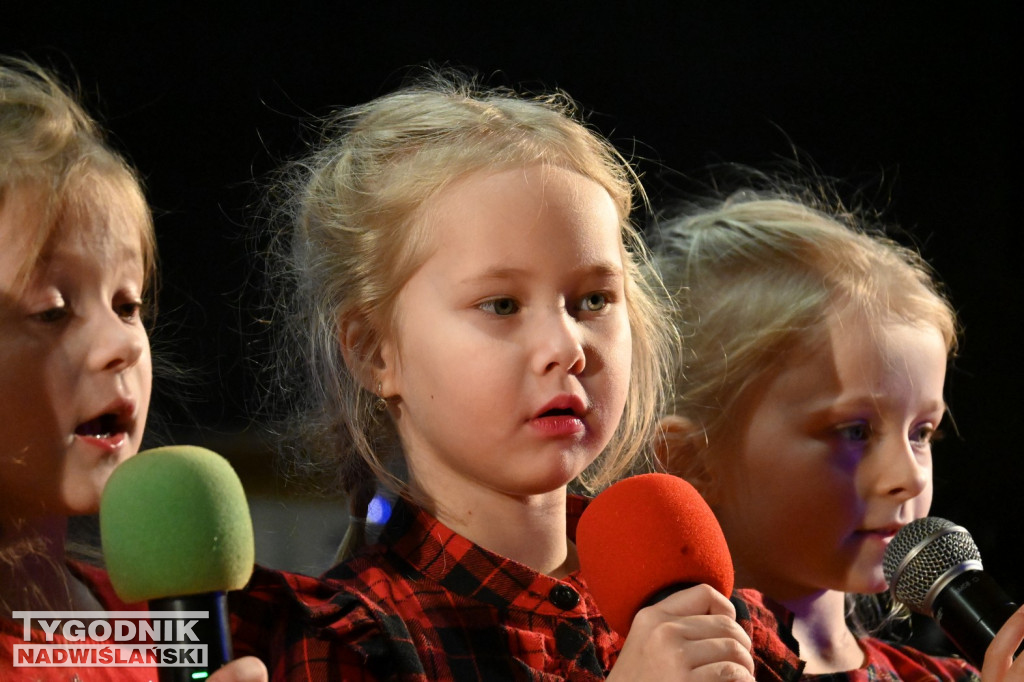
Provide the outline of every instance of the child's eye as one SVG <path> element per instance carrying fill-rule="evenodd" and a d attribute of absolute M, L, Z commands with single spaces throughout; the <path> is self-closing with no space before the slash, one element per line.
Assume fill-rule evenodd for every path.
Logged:
<path fill-rule="evenodd" d="M 53 323 L 58 322 L 66 318 L 70 311 L 68 306 L 63 301 L 60 305 L 52 307 L 34 314 L 34 317 L 44 323 Z"/>
<path fill-rule="evenodd" d="M 520 308 L 518 303 L 515 299 L 507 297 L 502 297 L 489 300 L 481 303 L 479 307 L 484 310 L 495 314 L 499 316 L 507 316 L 515 314 Z"/>
<path fill-rule="evenodd" d="M 858 443 L 865 442 L 871 438 L 871 428 L 869 424 L 865 422 L 853 422 L 840 425 L 835 429 L 837 434 L 842 440 L 853 443 Z"/>
<path fill-rule="evenodd" d="M 140 318 L 144 305 L 143 301 L 139 300 L 135 300 L 119 304 L 115 308 L 118 315 L 125 321 L 130 321 Z"/>
<path fill-rule="evenodd" d="M 603 309 L 609 302 L 607 294 L 600 292 L 594 292 L 587 295 L 580 300 L 579 306 L 581 311 L 588 312 L 596 312 Z"/>
<path fill-rule="evenodd" d="M 910 434 L 911 441 L 916 444 L 921 445 L 928 445 L 942 439 L 943 434 L 938 428 L 928 424 L 924 424 L 915 428 Z"/>

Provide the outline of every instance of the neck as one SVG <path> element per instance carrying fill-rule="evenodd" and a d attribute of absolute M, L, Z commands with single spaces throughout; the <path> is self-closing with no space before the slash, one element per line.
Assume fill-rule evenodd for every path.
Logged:
<path fill-rule="evenodd" d="M 566 491 L 564 487 L 545 494 L 520 497 L 512 496 L 493 490 L 481 490 L 473 500 L 460 499 L 456 504 L 435 502 L 426 506 L 442 523 L 481 547 L 530 567 L 538 572 L 555 577 L 562 578 L 578 568 L 575 547 L 568 540 L 566 533 Z"/>
<path fill-rule="evenodd" d="M 793 633 L 799 643 L 801 658 L 807 662 L 805 672 L 816 674 L 843 672 L 857 669 L 863 666 L 865 660 L 863 651 L 846 623 L 845 615 L 846 611 L 845 596 L 842 592 L 830 590 L 778 601 L 794 614 Z"/>
<path fill-rule="evenodd" d="M 5 519 L 0 525 L 0 615 L 9 616 L 15 610 L 65 610 L 93 608 L 95 600 L 85 587 L 71 574 L 66 565 L 65 548 L 67 520 L 64 516 L 29 519 Z"/>

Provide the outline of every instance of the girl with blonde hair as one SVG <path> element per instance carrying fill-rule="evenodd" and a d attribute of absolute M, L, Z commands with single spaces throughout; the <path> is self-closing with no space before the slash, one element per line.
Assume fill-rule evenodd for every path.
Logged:
<path fill-rule="evenodd" d="M 148 680 L 156 676 L 154 668 L 72 667 L 44 668 L 15 665 L 14 646 L 26 643 L 24 620 L 11 618 L 17 611 L 93 611 L 130 609 L 117 598 L 104 570 L 89 563 L 71 560 L 66 551 L 69 517 L 98 513 L 101 492 L 114 467 L 139 451 L 151 395 L 152 368 L 144 302 L 151 294 L 155 272 L 155 240 L 151 214 L 135 171 L 105 141 L 97 125 L 50 73 L 24 60 L 0 58 L 0 400 L 4 413 L 0 426 L 0 663 L 1 679 Z M 267 679 L 261 662 L 249 659 L 230 664 L 211 677 L 211 681 Z M 32 643 L 68 644 L 63 637 L 31 629 Z"/>
<path fill-rule="evenodd" d="M 706 586 L 698 586 L 642 611 L 624 645 L 600 615 L 578 570 L 573 531 L 586 500 L 567 493 L 571 484 L 592 491 L 636 467 L 657 416 L 664 361 L 671 337 L 653 284 L 644 278 L 645 250 L 629 218 L 639 189 L 634 173 L 612 146 L 579 120 L 565 95 L 527 97 L 501 89 L 484 89 L 459 74 L 441 74 L 340 113 L 326 123 L 316 150 L 296 164 L 286 188 L 288 227 L 283 239 L 283 302 L 277 308 L 297 325 L 282 354 L 285 383 L 297 382 L 308 397 L 298 403 L 308 452 L 327 459 L 344 492 L 363 501 L 380 484 L 398 499 L 379 541 L 360 549 L 317 581 L 259 570 L 245 597 L 233 603 L 236 638 L 270 650 L 269 668 L 282 678 L 439 680 L 560 679 L 662 679 L 751 679 L 750 637 L 736 623 L 732 604 Z M 297 380 L 289 355 L 301 355 L 311 373 Z"/>
<path fill-rule="evenodd" d="M 956 348 L 957 324 L 953 309 L 921 255 L 887 237 L 862 215 L 815 198 L 814 192 L 771 188 L 741 191 L 665 222 L 658 233 L 657 265 L 677 305 L 676 317 L 682 335 L 672 408 L 662 423 L 658 457 L 667 470 L 691 481 L 705 496 L 723 527 L 735 564 L 738 587 L 758 589 L 791 626 L 805 664 L 804 679 L 975 679 L 979 672 L 959 658 L 936 657 L 873 637 L 852 618 L 848 624 L 848 593 L 873 594 L 887 590 L 881 562 L 887 543 L 904 524 L 927 515 L 932 496 L 931 444 L 946 411 L 943 390 L 948 359 Z M 1024 632 L 1024 616 L 1015 616 L 986 659 L 986 679 L 1017 679 L 1022 673 L 1019 665 L 1004 678 L 1014 646 Z"/>

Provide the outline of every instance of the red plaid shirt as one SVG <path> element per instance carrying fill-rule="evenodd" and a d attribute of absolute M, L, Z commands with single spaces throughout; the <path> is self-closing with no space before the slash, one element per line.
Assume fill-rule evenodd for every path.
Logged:
<path fill-rule="evenodd" d="M 871 637 L 857 640 L 866 654 L 865 663 L 860 669 L 838 673 L 805 675 L 800 680 L 824 682 L 938 682 L 980 682 L 980 672 L 961 658 L 929 655 L 911 647 L 892 643 Z M 741 596 L 748 607 L 761 614 L 755 623 L 755 632 L 763 625 L 776 630 L 784 637 L 789 637 L 793 617 L 791 612 L 757 592 L 750 590 L 736 590 L 737 596 Z M 764 633 L 770 642 L 773 638 L 771 633 Z M 791 640 L 794 651 L 799 647 Z M 758 649 L 758 642 L 754 641 L 754 650 Z"/>
<path fill-rule="evenodd" d="M 424 511 L 400 502 L 380 542 L 317 579 L 258 568 L 245 591 L 232 595 L 231 610 L 236 655 L 253 654 L 265 659 L 273 680 L 395 680 L 425 682 L 439 680 L 572 680 L 582 682 L 604 680 L 623 643 L 600 615 L 584 583 L 576 573 L 561 581 L 485 550 L 444 526 Z M 752 610 L 736 600 L 741 622 L 755 641 L 759 680 L 796 680 L 801 666 L 791 648 L 778 636 L 774 614 L 754 603 Z M 570 539 L 587 501 L 571 496 L 568 503 Z"/>
<path fill-rule="evenodd" d="M 904 680 L 908 681 L 941 680 L 968 682 L 980 682 L 981 676 L 979 671 L 963 659 L 951 657 L 931 656 L 910 647 L 892 644 L 876 639 L 868 638 L 859 641 L 867 654 L 866 666 L 840 678 L 823 676 L 817 678 L 831 679 L 854 680 L 858 682 L 869 682 L 889 680 Z"/>

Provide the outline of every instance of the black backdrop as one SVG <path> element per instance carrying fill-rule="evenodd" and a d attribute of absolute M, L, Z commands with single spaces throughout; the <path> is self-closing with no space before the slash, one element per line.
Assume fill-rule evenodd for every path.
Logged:
<path fill-rule="evenodd" d="M 253 316 L 243 286 L 252 268 L 244 250 L 258 193 L 252 181 L 299 148 L 300 120 L 334 105 L 359 103 L 397 86 L 408 66 L 436 62 L 472 67 L 499 83 L 564 88 L 592 112 L 591 121 L 628 153 L 640 156 L 656 200 L 663 201 L 684 178 L 719 160 L 764 165 L 798 147 L 827 174 L 862 182 L 883 178 L 893 200 L 888 216 L 908 228 L 946 281 L 966 328 L 965 344 L 948 382 L 949 398 L 959 430 L 937 446 L 935 514 L 958 520 L 972 531 L 991 570 L 1015 597 L 1024 599 L 1024 573 L 1016 563 L 1022 478 L 1018 444 L 1019 384 L 1021 234 L 1014 203 L 1021 185 L 1016 97 L 1021 85 L 1021 49 L 1009 2 L 968 4 L 912 3 L 602 2 L 494 3 L 268 2 L 196 4 L 47 2 L 19 0 L 0 9 L 0 53 L 27 55 L 80 82 L 86 99 L 144 175 L 156 215 L 163 276 L 157 343 L 203 373 L 191 417 L 205 434 L 231 434 L 245 428 L 250 381 L 242 357 Z"/>

